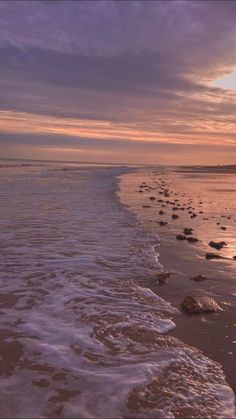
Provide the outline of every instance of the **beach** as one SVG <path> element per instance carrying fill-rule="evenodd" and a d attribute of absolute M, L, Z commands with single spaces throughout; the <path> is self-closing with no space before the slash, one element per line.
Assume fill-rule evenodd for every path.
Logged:
<path fill-rule="evenodd" d="M 231 386 L 236 390 L 235 348 L 236 342 L 235 304 L 236 292 L 235 270 L 236 262 L 233 258 L 236 253 L 236 170 L 235 166 L 221 167 L 174 168 L 144 171 L 122 177 L 121 198 L 138 216 L 140 221 L 148 231 L 156 232 L 160 241 L 156 248 L 163 272 L 170 272 L 173 276 L 164 284 L 150 283 L 152 290 L 179 309 L 185 296 L 210 296 L 220 303 L 222 310 L 212 314 L 187 315 L 182 312 L 175 320 L 177 327 L 171 334 L 190 344 L 199 348 L 206 354 L 221 364 Z M 176 240 L 177 235 L 184 235 L 185 228 L 193 230 L 188 237 L 198 238 L 198 242 L 192 243 L 185 240 Z M 208 245 L 212 241 L 216 243 L 223 242 L 227 243 L 219 251 Z M 222 259 L 206 260 L 206 253 L 218 254 Z M 165 189 L 169 189 L 166 195 L 158 192 L 163 181 Z M 203 280 L 195 281 L 190 279 L 203 275 Z M 163 210 L 163 214 L 158 213 Z"/>
<path fill-rule="evenodd" d="M 233 336 L 233 296 L 235 284 L 233 276 L 234 260 L 234 217 L 223 221 L 226 228 L 220 236 L 212 235 L 209 240 L 226 240 L 228 245 L 220 252 L 229 259 L 205 260 L 205 227 L 197 229 L 197 217 L 181 224 L 182 216 L 174 222 L 170 216 L 172 208 L 160 207 L 164 202 L 157 202 L 163 194 L 159 194 L 161 185 L 178 199 L 183 199 L 182 193 L 189 194 L 180 181 L 181 173 L 157 168 L 118 167 L 40 162 L 2 161 L 0 171 L 1 206 L 0 211 L 1 234 L 0 297 L 1 413 L 3 417 L 41 418 L 45 417 L 116 418 L 231 418 L 235 418 L 235 404 L 233 372 Z M 220 310 L 212 314 L 188 316 L 182 313 L 181 302 L 185 296 L 197 290 L 214 298 L 219 304 Z M 183 226 L 192 228 L 201 242 L 193 244 L 176 241 L 175 234 L 181 233 Z M 202 345 L 201 334 L 210 338 L 220 330 L 217 345 L 226 351 L 217 358 L 213 343 Z M 157 280 L 157 275 L 169 271 L 173 275 L 162 287 Z M 198 274 L 210 277 L 199 285 L 188 278 Z M 226 346 L 226 335 L 221 333 L 227 325 L 230 344 Z M 235 200 L 228 204 L 227 215 L 233 212 Z M 161 217 L 169 223 L 162 226 L 156 222 Z M 222 282 L 227 277 L 227 287 Z M 231 365 L 232 374 L 226 369 Z M 173 196 L 163 198 L 172 201 Z"/>

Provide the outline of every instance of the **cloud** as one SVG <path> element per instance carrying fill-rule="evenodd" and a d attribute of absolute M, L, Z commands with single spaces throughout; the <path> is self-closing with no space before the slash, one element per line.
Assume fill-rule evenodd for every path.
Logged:
<path fill-rule="evenodd" d="M 236 92 L 214 87 L 212 80 L 229 72 L 236 64 L 236 30 L 235 23 L 236 3 L 229 1 L 178 1 L 132 1 L 128 2 L 106 1 L 93 2 L 55 1 L 4 1 L 0 2 L 0 52 L 1 60 L 0 79 L 1 99 L 0 130 L 5 133 L 34 133 L 37 143 L 37 133 L 66 135 L 68 143 L 70 137 L 84 137 L 88 143 L 95 139 L 113 141 L 115 149 L 118 140 L 127 143 L 141 141 L 171 144 L 172 150 L 176 150 L 173 144 L 183 143 L 187 151 L 188 144 L 208 144 L 217 149 L 218 142 L 223 142 L 227 148 L 236 143 L 236 132 L 234 118 L 236 110 Z"/>

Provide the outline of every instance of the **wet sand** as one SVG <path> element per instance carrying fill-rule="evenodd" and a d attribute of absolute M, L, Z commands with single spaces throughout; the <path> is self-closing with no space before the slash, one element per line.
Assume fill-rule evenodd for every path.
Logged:
<path fill-rule="evenodd" d="M 172 273 L 172 277 L 168 279 L 166 283 L 161 285 L 152 278 L 144 278 L 142 285 L 150 287 L 153 291 L 179 309 L 181 313 L 174 318 L 177 328 L 169 333 L 184 342 L 200 349 L 208 356 L 222 365 L 227 381 L 236 392 L 236 364 L 235 359 L 236 337 L 235 300 L 236 292 L 236 280 L 235 276 L 236 262 L 233 258 L 236 253 L 236 213 L 235 209 L 236 201 L 236 173 L 234 167 L 229 169 L 207 168 L 186 168 L 176 172 L 172 170 L 151 170 L 123 176 L 121 183 L 121 199 L 130 209 L 136 213 L 146 229 L 157 233 L 160 239 L 156 246 L 159 261 L 163 267 L 163 271 Z M 181 309 L 181 304 L 185 296 L 207 296 L 212 298 L 220 304 L 222 310 L 218 312 L 209 314 L 187 315 Z M 180 234 L 184 235 L 184 228 L 193 228 L 192 234 L 186 237 L 196 237 L 199 241 L 195 243 L 190 243 L 186 240 L 177 240 L 176 235 Z M 224 241 L 228 244 L 219 251 L 208 245 L 210 241 L 218 242 Z M 206 260 L 205 256 L 208 252 L 220 255 L 225 259 Z M 196 282 L 190 279 L 200 274 L 208 277 L 205 281 Z M 176 213 L 176 218 L 171 218 Z"/>

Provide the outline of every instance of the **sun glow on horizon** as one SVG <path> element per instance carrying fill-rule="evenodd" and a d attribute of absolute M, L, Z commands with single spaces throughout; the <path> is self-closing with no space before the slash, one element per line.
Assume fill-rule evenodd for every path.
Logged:
<path fill-rule="evenodd" d="M 229 90 L 236 90 L 236 68 L 229 74 L 225 75 L 225 76 L 214 81 L 214 86 L 222 88 Z"/>

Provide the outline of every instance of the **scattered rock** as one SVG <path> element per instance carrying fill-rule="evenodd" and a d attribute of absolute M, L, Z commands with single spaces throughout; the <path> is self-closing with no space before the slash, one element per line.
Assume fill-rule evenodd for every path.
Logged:
<path fill-rule="evenodd" d="M 225 245 L 226 247 L 227 243 L 223 241 L 218 242 L 210 241 L 208 244 L 209 246 L 218 250 L 221 250 Z"/>
<path fill-rule="evenodd" d="M 181 241 L 186 240 L 187 240 L 187 237 L 185 235 L 179 234 L 177 235 L 176 236 L 177 241 L 178 240 L 183 240 Z"/>
<path fill-rule="evenodd" d="M 199 240 L 197 238 L 193 237 L 187 237 L 188 242 L 191 243 L 197 243 Z"/>
<path fill-rule="evenodd" d="M 151 197 L 150 195 L 149 200 L 155 200 L 156 198 L 152 196 Z"/>
<path fill-rule="evenodd" d="M 223 226 L 219 227 L 223 230 L 226 230 L 226 227 Z"/>
<path fill-rule="evenodd" d="M 191 314 L 211 313 L 216 312 L 220 310 L 222 310 L 218 303 L 213 299 L 209 297 L 196 297 L 189 296 L 185 297 L 181 305 L 181 307 L 186 313 Z"/>
<path fill-rule="evenodd" d="M 187 235 L 191 235 L 193 230 L 193 228 L 184 228 L 184 234 Z"/>
<path fill-rule="evenodd" d="M 214 259 L 220 259 L 223 257 L 218 254 L 212 253 L 207 253 L 206 252 L 205 257 L 207 260 Z"/>
<path fill-rule="evenodd" d="M 196 276 L 189 279 L 196 281 L 196 282 L 200 282 L 202 281 L 209 280 L 207 279 L 209 278 L 204 275 L 199 274 L 199 275 Z"/>
<path fill-rule="evenodd" d="M 234 258 L 232 259 L 236 260 L 236 255 L 232 257 Z"/>
<path fill-rule="evenodd" d="M 172 217 L 173 220 L 178 218 L 180 217 L 176 214 L 173 214 Z"/>
<path fill-rule="evenodd" d="M 164 213 L 163 209 L 162 211 L 161 209 L 159 212 L 160 215 L 163 215 Z"/>
<path fill-rule="evenodd" d="M 172 274 L 168 272 L 163 272 L 158 274 L 157 275 L 157 279 L 160 285 L 165 285 L 163 284 L 167 283 L 169 278 L 172 277 Z"/>
<path fill-rule="evenodd" d="M 168 222 L 162 221 L 158 221 L 158 222 L 160 226 L 164 226 L 168 224 Z"/>
<path fill-rule="evenodd" d="M 144 205 L 141 207 L 146 208 L 150 208 L 150 205 Z"/>

